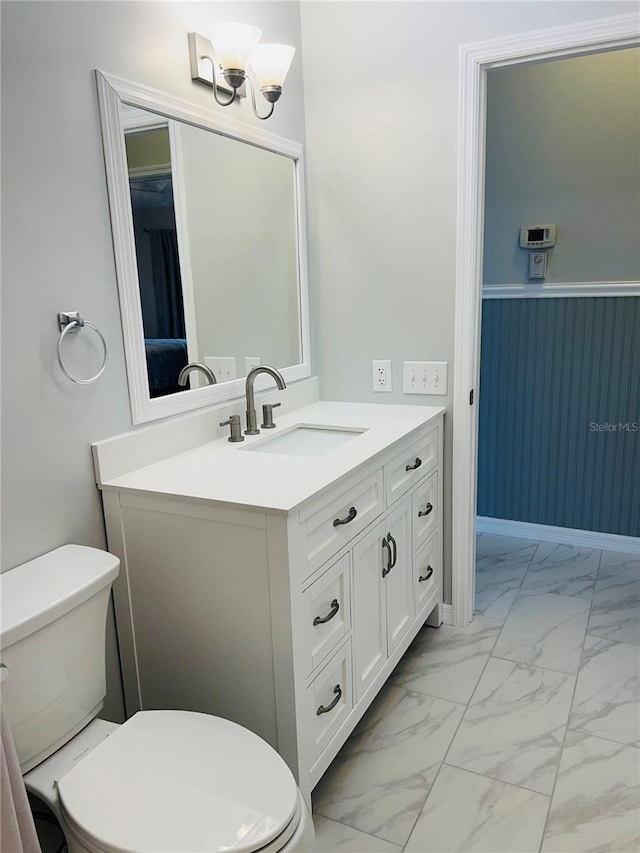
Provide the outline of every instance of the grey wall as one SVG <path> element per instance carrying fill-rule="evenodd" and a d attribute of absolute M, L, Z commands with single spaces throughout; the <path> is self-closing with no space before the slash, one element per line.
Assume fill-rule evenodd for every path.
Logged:
<path fill-rule="evenodd" d="M 456 217 L 456 146 L 458 49 L 461 44 L 635 11 L 636 4 L 611 2 L 474 2 L 303 2 L 302 18 L 308 153 L 312 306 L 317 336 L 317 364 L 323 398 L 413 404 L 451 402 L 451 386 L 448 397 L 415 397 L 402 395 L 402 360 L 447 360 L 452 377 Z M 450 527 L 451 418 L 447 417 L 445 432 L 445 594 L 450 601 Z M 392 358 L 394 392 L 386 395 L 371 393 L 371 359 Z"/>
<path fill-rule="evenodd" d="M 639 281 L 640 273 L 640 48 L 631 49 L 528 66 L 496 69 L 489 72 L 487 94 L 487 139 L 484 267 L 484 284 L 528 284 L 528 251 L 519 247 L 519 226 L 542 223 L 558 224 L 557 246 L 548 250 L 548 282 Z"/>
<path fill-rule="evenodd" d="M 216 110 L 211 91 L 191 83 L 186 33 L 193 30 L 204 33 L 218 19 L 244 19 L 261 27 L 265 41 L 282 41 L 298 47 L 284 96 L 268 126 L 271 131 L 304 143 L 304 122 L 299 11 L 297 3 L 2 2 L 1 7 L 2 43 L 2 368 L 3 517 L 2 564 L 5 570 L 70 541 L 105 548 L 101 503 L 94 482 L 90 443 L 131 428 L 94 73 L 97 68 Z M 110 363 L 102 379 L 92 386 L 75 386 L 63 376 L 56 362 L 57 311 L 76 309 L 101 328 L 109 344 Z M 117 717 L 120 707 L 111 633 L 109 715 Z M 86 376 L 96 364 L 99 354 L 90 346 L 73 365 Z M 228 109 L 243 120 L 258 123 L 245 103 Z"/>
<path fill-rule="evenodd" d="M 216 19 L 241 17 L 262 27 L 265 40 L 280 40 L 301 47 L 300 10 L 297 3 L 5 2 L 1 4 L 2 27 L 3 423 L 3 568 L 9 568 L 69 541 L 104 547 L 103 521 L 88 448 L 91 442 L 131 428 L 93 70 L 98 68 L 215 109 L 210 93 L 190 82 L 186 32 L 203 31 Z M 325 399 L 381 400 L 370 392 L 370 359 L 394 358 L 396 390 L 402 358 L 452 359 L 455 244 L 457 51 L 459 44 L 548 26 L 634 11 L 636 4 L 612 2 L 504 3 L 302 3 L 311 231 L 312 314 Z M 101 327 L 110 345 L 111 361 L 102 381 L 89 387 L 73 386 L 55 364 L 56 312 L 76 308 Z M 287 91 L 269 124 L 270 131 L 302 142 L 305 136 L 302 67 L 299 53 L 287 79 Z M 420 403 L 397 390 L 384 401 Z M 76 368 L 90 371 L 98 355 L 93 351 Z M 403 69 L 400 85 L 382 63 Z M 253 122 L 245 103 L 235 114 Z"/>

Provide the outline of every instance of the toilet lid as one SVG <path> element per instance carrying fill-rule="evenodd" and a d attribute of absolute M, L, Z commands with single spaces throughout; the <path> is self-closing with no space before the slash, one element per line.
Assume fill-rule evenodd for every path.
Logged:
<path fill-rule="evenodd" d="M 298 809 L 298 790 L 293 775 L 279 755 L 257 735 L 229 721 L 209 715 L 183 711 L 151 711 L 138 713 L 89 753 L 58 782 L 58 791 L 65 818 L 73 829 L 104 851 L 170 853 L 226 850 L 248 853 L 267 846 L 287 829 Z"/>

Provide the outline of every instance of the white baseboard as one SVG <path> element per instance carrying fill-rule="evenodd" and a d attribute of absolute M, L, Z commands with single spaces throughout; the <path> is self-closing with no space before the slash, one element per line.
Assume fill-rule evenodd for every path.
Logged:
<path fill-rule="evenodd" d="M 525 538 L 570 545 L 628 553 L 640 556 L 640 538 L 606 533 L 550 526 L 505 519 L 498 519 L 478 516 L 476 520 L 476 531 L 521 538 Z"/>
<path fill-rule="evenodd" d="M 442 612 L 443 624 L 448 625 L 452 625 L 452 605 L 444 603 L 442 607 Z"/>

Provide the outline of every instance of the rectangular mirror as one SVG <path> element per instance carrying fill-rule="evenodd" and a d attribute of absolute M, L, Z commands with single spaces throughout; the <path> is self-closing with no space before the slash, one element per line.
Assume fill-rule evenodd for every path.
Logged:
<path fill-rule="evenodd" d="M 133 422 L 139 423 L 241 396 L 247 371 L 257 363 L 278 367 L 288 382 L 310 375 L 302 157 L 301 146 L 227 117 L 208 113 L 162 94 L 97 72 L 113 234 Z M 180 371 L 189 363 L 203 364 L 212 374 L 195 369 L 179 384 Z"/>

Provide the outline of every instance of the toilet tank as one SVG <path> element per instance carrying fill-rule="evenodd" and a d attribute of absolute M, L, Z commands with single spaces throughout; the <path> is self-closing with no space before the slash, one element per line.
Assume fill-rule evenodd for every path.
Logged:
<path fill-rule="evenodd" d="M 106 691 L 105 644 L 106 620 L 111 585 L 119 570 L 119 560 L 107 552 L 79 545 L 66 545 L 0 575 L 0 661 L 9 669 L 1 687 L 2 706 L 11 728 L 23 774 L 33 768 L 69 740 L 100 712 Z"/>

